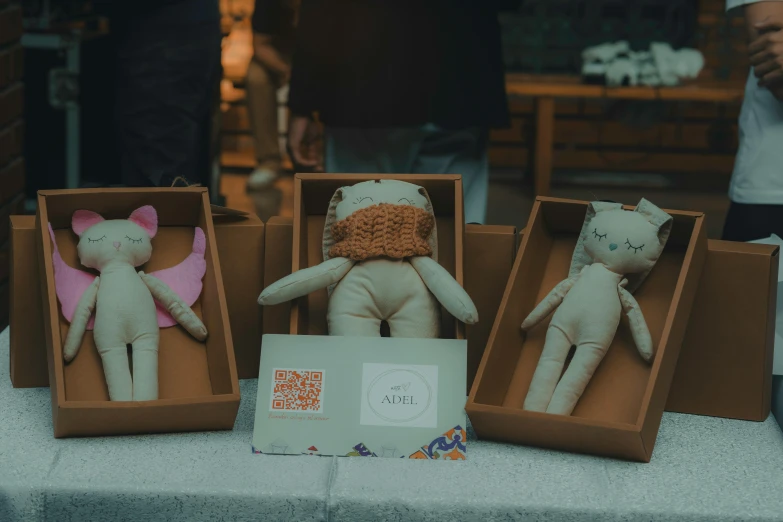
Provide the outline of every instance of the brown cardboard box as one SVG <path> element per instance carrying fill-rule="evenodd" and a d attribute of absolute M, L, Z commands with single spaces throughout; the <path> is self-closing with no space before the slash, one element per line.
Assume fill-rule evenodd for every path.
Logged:
<path fill-rule="evenodd" d="M 257 378 L 262 331 L 262 309 L 257 303 L 258 296 L 263 289 L 265 234 L 265 228 L 258 216 L 247 214 L 240 215 L 213 215 L 213 220 L 229 316 L 239 379 Z"/>
<path fill-rule="evenodd" d="M 292 273 L 293 219 L 284 217 L 271 217 L 266 224 L 266 255 L 264 261 L 264 288 Z M 289 334 L 290 328 L 291 302 L 286 302 L 276 305 L 263 307 L 263 334 Z M 258 356 L 260 361 L 260 351 Z"/>
<path fill-rule="evenodd" d="M 292 272 L 322 263 L 322 238 L 327 209 L 334 192 L 341 187 L 369 180 L 400 179 L 424 187 L 432 201 L 438 233 L 438 261 L 462 286 L 463 276 L 464 217 L 461 175 L 371 174 L 296 174 L 294 178 L 294 206 Z M 328 290 L 324 289 L 292 302 L 290 334 L 327 335 L 326 313 Z M 464 325 L 455 319 L 443 308 L 442 315 L 441 337 L 465 339 Z"/>
<path fill-rule="evenodd" d="M 481 225 L 467 224 L 465 231 L 465 289 L 477 307 L 480 323 L 467 327 L 468 355 L 468 392 L 471 386 L 478 367 L 512 268 L 517 246 L 515 228 L 511 226 Z M 264 286 L 268 286 L 291 273 L 291 249 L 293 234 L 292 218 L 273 217 L 266 223 L 267 255 L 265 259 Z M 289 332 L 290 302 L 264 308 L 264 334 L 285 334 Z"/>
<path fill-rule="evenodd" d="M 714 240 L 707 240 L 708 250 L 666 405 L 666 411 L 761 422 L 766 420 L 770 414 L 771 396 L 772 362 L 774 343 L 779 251 L 777 246 Z M 469 271 L 465 276 L 468 284 L 471 280 Z M 524 229 L 518 235 L 524 237 Z"/>
<path fill-rule="evenodd" d="M 49 379 L 46 352 L 46 343 L 43 325 L 43 309 L 41 295 L 35 228 L 35 216 L 25 216 L 15 215 L 10 217 L 11 252 L 10 281 L 10 372 L 13 386 L 24 388 L 29 387 L 48 386 Z"/>
<path fill-rule="evenodd" d="M 517 247 L 517 236 L 515 227 L 491 225 L 467 225 L 465 239 L 465 288 L 478 310 L 480 320 L 477 324 L 467 326 L 468 353 L 467 370 L 467 393 L 469 393 L 476 375 L 513 266 Z"/>
<path fill-rule="evenodd" d="M 257 216 L 212 205 L 213 220 L 218 249 L 239 378 L 257 378 L 261 337 L 261 312 L 256 300 L 263 287 L 264 259 L 264 225 Z M 49 385 L 40 291 L 40 279 L 36 262 L 37 254 L 35 235 L 35 216 L 11 215 L 11 263 L 10 368 L 12 385 L 17 388 L 44 387 Z"/>
<path fill-rule="evenodd" d="M 214 230 L 206 188 L 153 189 L 104 189 L 39 191 L 36 230 L 46 340 L 55 437 L 232 429 L 237 414 L 240 398 L 232 341 Z M 109 219 L 126 218 L 134 209 L 146 204 L 151 205 L 158 211 L 159 230 L 153 241 L 153 256 L 145 266 L 150 272 L 175 265 L 191 253 L 194 226 L 201 227 L 205 234 L 207 267 L 202 295 L 192 308 L 203 320 L 210 335 L 204 343 L 196 341 L 179 326 L 161 329 L 159 363 L 159 400 L 146 402 L 109 402 L 101 360 L 96 350 L 91 332 L 87 332 L 79 352 L 74 360 L 66 365 L 63 360 L 62 343 L 70 325 L 61 313 L 55 289 L 51 242 L 46 223 L 51 223 L 64 261 L 74 267 L 80 266 L 76 252 L 77 241 L 70 229 L 71 216 L 78 209 L 91 209 Z"/>
<path fill-rule="evenodd" d="M 765 421 L 770 413 L 772 382 L 772 361 L 774 344 L 779 252 L 777 246 L 709 240 L 708 253 L 666 405 L 668 411 L 756 421 Z"/>
<path fill-rule="evenodd" d="M 538 197 L 536 202 L 466 407 L 476 433 L 482 438 L 621 458 L 646 462 L 650 460 L 706 254 L 706 237 L 701 213 L 669 211 L 674 219 L 673 229 L 665 250 L 647 281 L 635 294 L 657 347 L 653 363 L 648 365 L 640 358 L 626 326 L 621 326 L 609 350 L 571 416 L 564 416 L 524 411 L 521 407 L 543 347 L 546 325 L 540 325 L 525 336 L 519 326 L 537 303 L 558 283 L 567 277 L 572 254 L 585 216 L 587 202 Z"/>

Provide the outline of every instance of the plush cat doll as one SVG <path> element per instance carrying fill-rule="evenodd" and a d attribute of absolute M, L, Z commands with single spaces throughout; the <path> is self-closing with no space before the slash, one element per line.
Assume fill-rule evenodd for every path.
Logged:
<path fill-rule="evenodd" d="M 420 338 L 437 338 L 440 334 L 440 303 L 457 319 L 470 325 L 478 321 L 477 309 L 465 291 L 437 261 L 437 234 L 431 202 L 425 190 L 417 185 L 395 180 L 378 180 L 364 182 L 337 190 L 330 203 L 323 235 L 323 263 L 298 271 L 272 284 L 261 293 L 258 302 L 262 305 L 274 305 L 294 299 L 323 288 L 330 288 L 327 318 L 329 335 L 379 337 L 382 320 L 388 322 L 391 337 Z"/>
<path fill-rule="evenodd" d="M 67 265 L 60 255 L 51 225 L 49 229 L 52 242 L 56 292 L 65 318 L 71 323 L 63 348 L 64 360 L 69 363 L 77 354 L 86 330 L 94 329 L 94 340 L 102 360 L 110 398 L 114 401 L 145 401 L 158 399 L 158 368 L 159 328 L 181 324 L 192 336 L 201 341 L 207 338 L 206 328 L 190 307 L 200 295 L 206 267 L 204 256 L 206 243 L 203 231 L 196 227 L 192 253 L 177 266 L 149 274 L 134 269 L 148 262 L 152 254 L 151 240 L 157 233 L 157 213 L 152 206 L 144 206 L 134 211 L 127 220 L 106 220 L 96 213 L 85 210 L 77 210 L 72 217 L 72 229 L 79 238 L 77 250 L 81 264 L 100 273 L 98 277 Z M 127 345 L 133 348 L 133 377 L 130 372 Z"/>
<path fill-rule="evenodd" d="M 631 294 L 645 279 L 662 253 L 671 229 L 672 217 L 643 198 L 633 212 L 623 210 L 621 204 L 597 202 L 591 203 L 573 256 L 569 278 L 559 283 L 523 322 L 522 329 L 528 331 L 542 321 L 556 308 L 548 327 L 544 347 L 523 406 L 525 410 L 565 415 L 570 415 L 596 369 L 610 347 L 620 322 L 622 310 L 627 314 L 633 339 L 641 356 L 649 363 L 654 356 L 654 348 L 648 328 L 638 304 Z M 561 372 L 572 345 L 577 348 L 566 372 Z"/>

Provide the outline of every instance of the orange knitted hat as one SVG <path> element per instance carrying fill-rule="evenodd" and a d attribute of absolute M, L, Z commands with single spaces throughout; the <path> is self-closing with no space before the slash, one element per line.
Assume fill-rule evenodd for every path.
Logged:
<path fill-rule="evenodd" d="M 343 257 L 358 261 L 379 257 L 387 257 L 397 259 L 418 256 L 432 256 L 432 249 L 428 242 L 434 228 L 434 218 L 430 213 L 423 209 L 410 205 L 399 205 L 383 203 L 361 209 L 333 225 L 331 230 L 336 242 L 329 250 L 329 257 Z"/>

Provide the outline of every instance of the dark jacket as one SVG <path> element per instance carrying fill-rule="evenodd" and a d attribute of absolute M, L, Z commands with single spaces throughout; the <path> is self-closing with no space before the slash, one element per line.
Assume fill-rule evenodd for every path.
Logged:
<path fill-rule="evenodd" d="M 194 25 L 202 23 L 219 23 L 220 17 L 219 0 L 94 0 L 93 7 L 98 13 L 110 15 L 112 28 L 138 25 L 142 24 L 146 26 L 177 26 Z"/>
<path fill-rule="evenodd" d="M 519 0 L 303 0 L 299 17 L 288 106 L 294 114 L 308 115 L 316 111 L 327 126 L 363 128 L 415 126 L 433 122 L 449 129 L 472 126 L 496 127 L 509 125 L 498 15 L 499 10 L 516 6 Z"/>
<path fill-rule="evenodd" d="M 273 44 L 280 50 L 284 51 L 286 54 L 292 51 L 294 44 L 294 40 L 297 9 L 297 2 L 290 0 L 256 0 L 253 14 L 251 20 L 253 32 L 258 33 L 272 37 Z"/>

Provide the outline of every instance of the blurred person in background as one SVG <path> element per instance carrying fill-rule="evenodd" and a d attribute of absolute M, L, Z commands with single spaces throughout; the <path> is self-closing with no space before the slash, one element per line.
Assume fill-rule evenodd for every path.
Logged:
<path fill-rule="evenodd" d="M 517 8 L 520 0 L 406 0 L 384 1 L 348 0 L 302 0 L 288 103 L 291 114 L 288 147 L 297 167 L 320 168 L 312 146 L 315 113 L 324 126 L 324 167 L 327 172 L 460 174 L 463 178 L 466 222 L 484 223 L 486 215 L 489 170 L 487 157 L 488 129 L 508 126 L 509 119 L 498 16 L 499 10 Z"/>
<path fill-rule="evenodd" d="M 218 99 L 221 70 L 221 34 L 218 0 L 135 0 L 112 3 L 111 26 L 118 43 L 116 62 L 117 79 L 115 116 L 123 184 L 130 186 L 171 186 L 177 178 L 185 178 L 188 182 L 208 185 L 211 171 L 210 136 L 213 110 Z"/>
<path fill-rule="evenodd" d="M 278 178 L 282 171 L 282 162 L 279 139 L 278 104 L 277 93 L 280 88 L 288 84 L 291 73 L 291 57 L 294 45 L 294 36 L 299 0 L 256 0 L 252 21 L 253 39 L 253 57 L 249 65 L 246 80 L 246 98 L 253 135 L 257 166 L 248 179 L 247 185 L 248 191 L 261 190 L 268 187 Z"/>
<path fill-rule="evenodd" d="M 783 1 L 727 0 L 727 10 L 743 8 L 750 42 L 748 49 L 751 68 L 745 89 L 745 95 L 739 119 L 739 146 L 729 191 L 731 203 L 722 237 L 727 240 L 744 241 L 767 238 L 773 233 L 783 237 Z"/>

